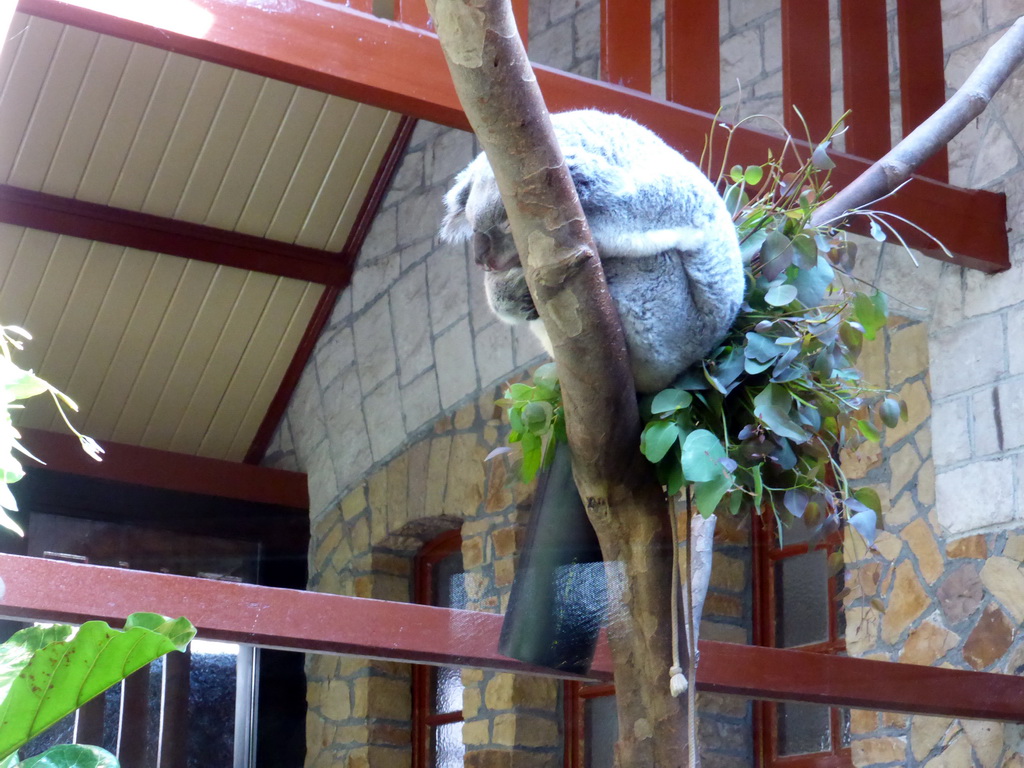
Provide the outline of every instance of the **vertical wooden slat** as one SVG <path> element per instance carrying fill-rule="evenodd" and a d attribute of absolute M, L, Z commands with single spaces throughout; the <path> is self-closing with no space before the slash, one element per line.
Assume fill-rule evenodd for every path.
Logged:
<path fill-rule="evenodd" d="M 933 0 L 898 0 L 897 12 L 903 135 L 908 134 L 943 104 L 945 99 L 944 55 L 943 51 L 941 5 Z M 948 182 L 948 152 L 944 147 L 919 168 L 915 173 Z"/>
<path fill-rule="evenodd" d="M 719 0 L 666 0 L 665 45 L 666 95 L 668 101 L 715 114 L 720 105 Z"/>
<path fill-rule="evenodd" d="M 847 153 L 877 160 L 891 148 L 887 17 L 886 12 L 886 0 L 841 0 L 841 22 L 844 100 L 846 108 L 852 112 L 848 120 L 849 128 L 845 135 Z"/>
<path fill-rule="evenodd" d="M 187 740 L 182 736 L 188 732 L 188 704 L 190 693 L 190 676 L 191 652 L 190 648 L 182 653 L 171 653 L 164 657 L 163 678 L 163 704 L 161 713 L 159 743 L 159 768 L 187 768 Z"/>
<path fill-rule="evenodd" d="M 803 123 L 806 122 L 811 142 L 822 139 L 831 126 L 831 97 L 829 15 L 828 0 L 782 0 L 782 41 L 784 120 L 785 127 L 799 139 L 806 138 Z M 803 122 L 794 110 L 795 106 L 803 117 Z"/>
<path fill-rule="evenodd" d="M 122 768 L 150 768 L 146 759 L 146 750 L 149 734 L 149 688 L 150 668 L 148 664 L 125 679 L 123 684 L 119 727 L 117 756 Z"/>
<path fill-rule="evenodd" d="M 92 699 L 78 710 L 74 740 L 76 744 L 103 746 L 104 742 L 104 721 L 105 695 L 99 695 Z"/>
<path fill-rule="evenodd" d="M 601 0 L 601 77 L 606 81 L 647 93 L 651 91 L 651 11 L 649 3 L 632 0 Z"/>
<path fill-rule="evenodd" d="M 395 5 L 395 20 L 408 25 L 426 29 L 432 27 L 426 5 L 425 0 L 396 0 Z"/>

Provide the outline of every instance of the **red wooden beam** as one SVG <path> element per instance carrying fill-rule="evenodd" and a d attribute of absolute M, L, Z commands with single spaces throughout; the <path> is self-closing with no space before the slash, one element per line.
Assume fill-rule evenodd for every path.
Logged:
<path fill-rule="evenodd" d="M 720 108 L 721 99 L 719 0 L 666 0 L 665 43 L 666 94 L 668 101 L 713 114 Z"/>
<path fill-rule="evenodd" d="M 784 125 L 795 136 L 819 142 L 832 126 L 831 99 L 829 8 L 828 0 L 781 0 Z"/>
<path fill-rule="evenodd" d="M 891 147 L 888 35 L 886 0 L 842 0 L 840 8 L 841 18 L 844 106 L 851 111 L 845 136 L 845 146 L 848 153 L 876 160 L 883 156 Z"/>
<path fill-rule="evenodd" d="M 944 52 L 942 38 L 942 15 L 941 4 L 932 0 L 897 0 L 898 48 L 899 52 L 903 134 L 907 135 L 945 102 Z M 921 166 L 919 173 L 942 181 L 948 180 L 948 153 L 944 147 Z"/>
<path fill-rule="evenodd" d="M 346 266 L 340 262 L 338 255 L 330 252 L 172 219 L 53 195 L 2 184 L 0 188 L 0 222 L 128 247 L 330 285 L 340 285 L 347 274 Z"/>
<path fill-rule="evenodd" d="M 191 0 L 189 7 L 210 14 L 202 24 L 189 25 L 192 16 L 168 14 L 166 3 L 124 3 L 119 0 L 21 0 L 18 7 L 25 12 L 175 51 L 467 130 L 468 124 L 456 97 L 435 35 L 336 6 L 286 0 L 267 0 L 258 5 L 225 0 Z M 897 197 L 886 201 L 885 208 L 911 219 L 937 237 L 957 256 L 954 263 L 991 272 L 1009 269 L 1004 195 L 985 191 L 964 190 L 919 177 Z M 715 116 L 665 102 L 626 89 L 538 66 L 534 69 L 550 109 L 557 111 L 588 106 L 627 114 L 646 124 L 692 158 L 698 158 Z M 778 157 L 783 145 L 777 137 L 744 127 L 733 137 L 731 162 L 762 164 L 770 148 Z M 867 160 L 834 152 L 837 168 L 831 177 L 841 187 L 868 168 Z M 930 240 L 908 232 L 909 245 L 929 248 Z"/>
<path fill-rule="evenodd" d="M 204 638 L 290 649 L 374 657 L 413 662 L 489 668 L 506 671 L 552 674 L 503 656 L 496 652 L 502 617 L 498 615 L 193 578 L 0 554 L 0 615 L 10 618 L 80 623 L 93 618 L 119 624 L 131 611 L 151 611 L 170 616 L 186 615 Z M 1024 677 L 910 665 L 702 640 L 698 684 L 701 690 L 735 695 L 917 713 L 1024 722 Z M 605 643 L 600 644 L 592 677 L 604 680 L 610 679 L 610 657 Z"/>
<path fill-rule="evenodd" d="M 609 82 L 646 93 L 651 92 L 651 10 L 650 3 L 631 0 L 601 0 L 600 38 L 601 78 Z"/>
<path fill-rule="evenodd" d="M 104 441 L 104 461 L 96 462 L 83 452 L 76 437 L 69 435 L 33 429 L 21 429 L 24 446 L 46 462 L 46 469 L 89 477 L 141 485 L 156 488 L 284 506 L 304 510 L 308 509 L 308 492 L 305 474 Z"/>

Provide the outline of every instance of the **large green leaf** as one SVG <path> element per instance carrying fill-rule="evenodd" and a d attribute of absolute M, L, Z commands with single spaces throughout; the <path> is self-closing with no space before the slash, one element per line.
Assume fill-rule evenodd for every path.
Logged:
<path fill-rule="evenodd" d="M 173 620 L 151 613 L 138 613 L 128 617 L 124 630 L 114 630 L 104 622 L 93 621 L 83 624 L 71 640 L 56 639 L 52 629 L 30 628 L 17 633 L 11 641 L 22 649 L 0 660 L 19 668 L 14 676 L 7 668 L 0 670 L 0 683 L 5 678 L 10 681 L 0 692 L 0 757 L 7 757 L 23 744 L 94 697 L 157 658 L 173 650 L 183 650 L 195 633 L 194 627 L 184 618 Z M 25 648 L 29 655 L 26 661 Z"/>
<path fill-rule="evenodd" d="M 86 745 L 58 745 L 37 756 L 16 764 L 20 768 L 119 768 L 119 763 L 114 755 L 98 747 Z"/>

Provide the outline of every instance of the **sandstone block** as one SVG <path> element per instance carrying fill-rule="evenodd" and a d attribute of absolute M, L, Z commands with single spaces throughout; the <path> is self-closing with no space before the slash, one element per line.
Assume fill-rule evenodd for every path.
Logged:
<path fill-rule="evenodd" d="M 911 564 L 906 561 L 897 566 L 892 591 L 889 597 L 886 611 L 882 618 L 881 637 L 887 643 L 895 643 L 902 634 L 924 611 L 930 604 L 930 598 L 920 584 Z"/>
<path fill-rule="evenodd" d="M 1018 562 L 1006 557 L 992 557 L 987 560 L 980 573 L 981 579 L 984 585 L 1010 612 L 1018 624 L 1024 621 L 1024 575 Z"/>

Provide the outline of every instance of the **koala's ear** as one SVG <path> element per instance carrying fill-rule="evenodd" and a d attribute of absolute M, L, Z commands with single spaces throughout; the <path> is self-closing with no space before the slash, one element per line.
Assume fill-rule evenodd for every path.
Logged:
<path fill-rule="evenodd" d="M 458 174 L 452 187 L 444 196 L 444 201 L 446 212 L 440 227 L 440 236 L 445 242 L 456 243 L 468 240 L 473 235 L 473 228 L 466 214 L 467 203 L 473 182 L 473 166 L 471 165 Z"/>

